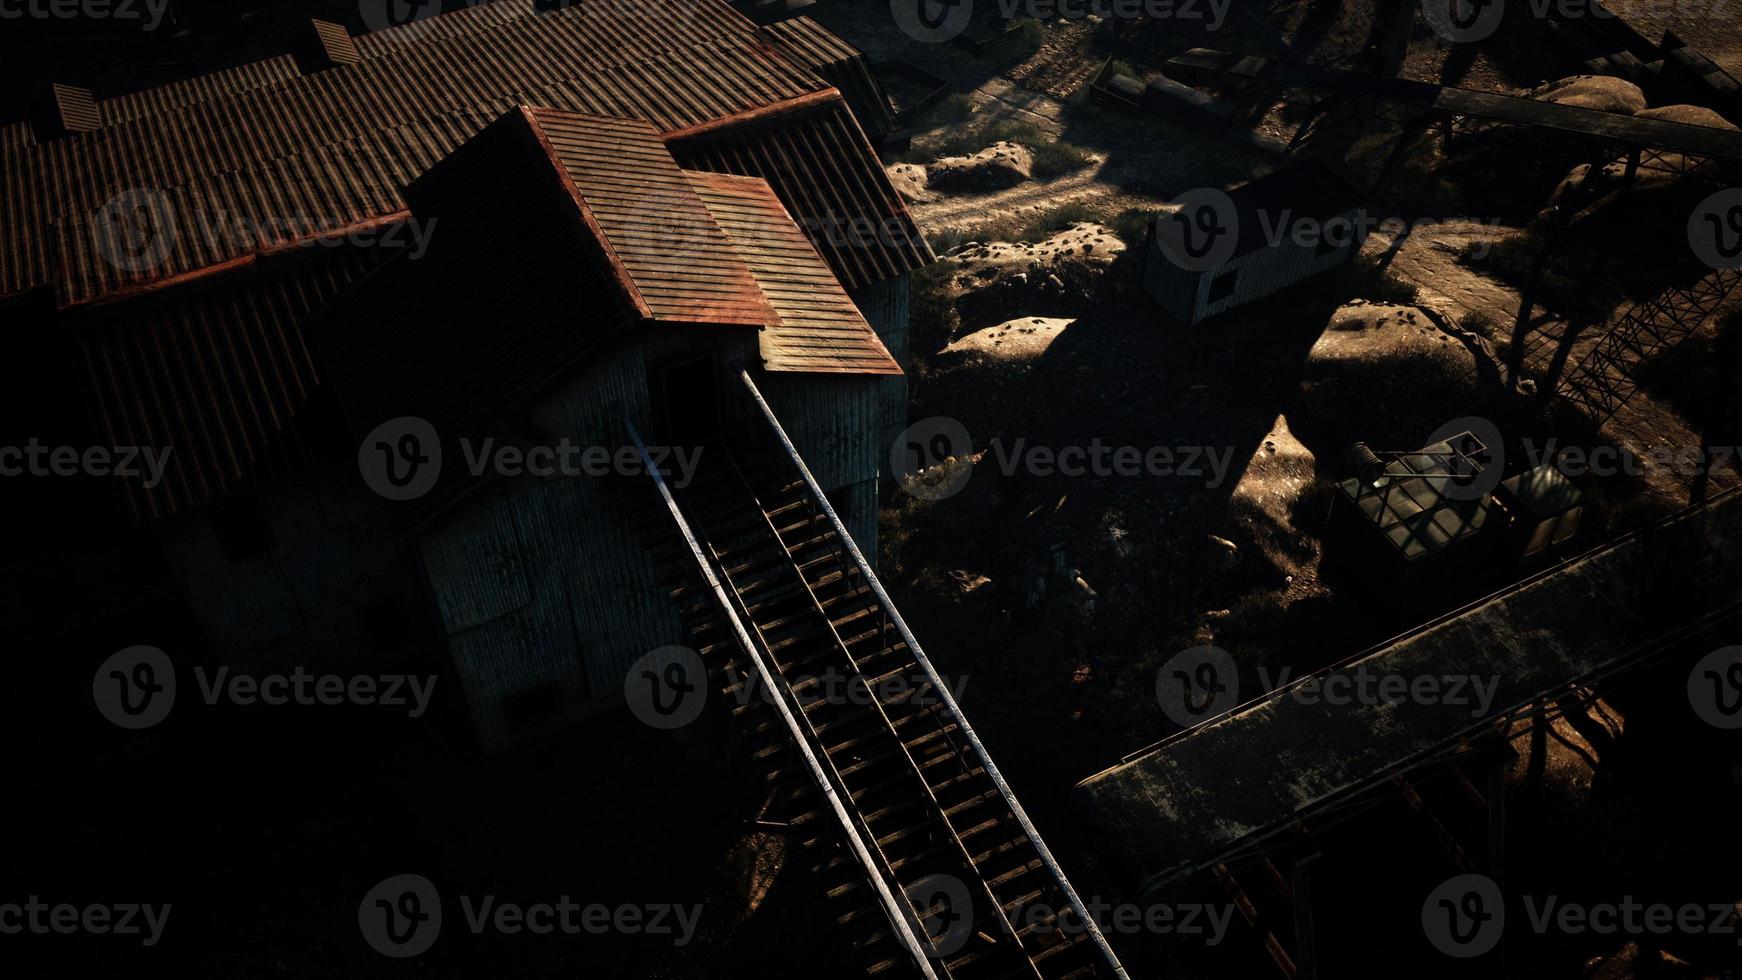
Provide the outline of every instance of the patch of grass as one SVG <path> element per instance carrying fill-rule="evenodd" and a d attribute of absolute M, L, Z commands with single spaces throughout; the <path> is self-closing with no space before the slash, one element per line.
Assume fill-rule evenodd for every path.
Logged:
<path fill-rule="evenodd" d="M 1116 235 L 1130 248 L 1141 248 L 1147 241 L 1149 229 L 1156 217 L 1154 212 L 1142 209 L 1126 209 L 1112 218 L 1109 225 Z"/>
<path fill-rule="evenodd" d="M 938 262 L 918 270 L 912 273 L 910 303 L 910 326 L 914 351 L 931 351 L 948 342 L 961 323 L 950 296 L 951 280 L 956 270 L 952 263 Z"/>
<path fill-rule="evenodd" d="M 1459 323 L 1466 329 L 1486 339 L 1491 341 L 1502 333 L 1502 325 L 1496 318 L 1484 311 L 1472 310 L 1467 310 L 1459 316 Z"/>
<path fill-rule="evenodd" d="M 1351 272 L 1349 282 L 1353 295 L 1373 302 L 1398 305 L 1412 305 L 1416 303 L 1419 293 L 1418 287 L 1403 281 L 1373 263 L 1359 263 Z"/>
<path fill-rule="evenodd" d="M 1079 222 L 1103 222 L 1104 215 L 1083 202 L 1071 202 L 1030 216 L 1004 215 L 968 229 L 944 233 L 931 239 L 932 248 L 941 254 L 967 242 L 1041 242 Z"/>
<path fill-rule="evenodd" d="M 1033 175 L 1038 178 L 1049 178 L 1076 171 L 1088 165 L 1092 156 L 1088 150 L 1072 144 L 1061 142 L 1048 142 L 1030 146 L 1033 156 Z"/>
<path fill-rule="evenodd" d="M 975 107 L 971 98 L 962 92 L 953 92 L 941 99 L 931 107 L 921 116 L 919 123 L 926 126 L 958 124 L 966 121 L 974 115 Z"/>

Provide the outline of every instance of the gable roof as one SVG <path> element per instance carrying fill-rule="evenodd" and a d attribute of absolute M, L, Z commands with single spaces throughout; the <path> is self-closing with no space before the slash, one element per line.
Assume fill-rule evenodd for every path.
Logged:
<path fill-rule="evenodd" d="M 658 16 L 635 0 L 596 0 L 541 14 L 531 0 L 498 0 L 354 39 L 360 61 L 305 75 L 290 56 L 96 104 L 101 127 L 40 144 L 25 122 L 0 129 L 0 299 L 52 285 L 61 308 L 125 297 L 142 285 L 179 281 L 343 228 L 404 213 L 401 189 L 509 108 L 524 104 L 649 121 L 659 132 L 676 132 L 833 90 L 813 71 L 792 61 L 722 0 L 659 5 Z M 130 193 L 144 193 L 173 224 L 164 247 L 142 264 L 116 240 L 112 203 Z M 912 240 L 865 257 L 823 250 L 851 288 L 917 268 L 932 257 L 914 233 Z M 849 217 L 895 221 L 911 230 L 911 220 L 879 169 L 839 189 Z M 870 149 L 849 116 L 850 140 L 838 120 L 818 118 L 828 130 L 803 148 L 822 168 L 860 170 Z"/>
<path fill-rule="evenodd" d="M 690 172 L 686 175 L 738 254 L 742 255 L 774 314 L 760 335 L 760 348 L 766 370 L 782 372 L 898 375 L 903 372 L 816 251 L 793 222 L 767 182 L 758 178 Z"/>
<path fill-rule="evenodd" d="M 640 317 L 656 321 L 761 326 L 776 318 L 743 260 L 651 125 L 645 121 L 583 115 L 544 109 L 524 109 L 524 115 L 553 164 L 562 174 L 586 225 L 598 241 L 615 279 Z"/>
<path fill-rule="evenodd" d="M 721 0 L 662 5 L 602 0 L 537 14 L 533 0 L 495 0 L 353 39 L 359 59 L 306 75 L 291 54 L 95 104 L 95 129 L 42 142 L 27 123 L 0 127 L 0 305 L 60 327 L 83 369 L 84 391 L 56 391 L 53 412 L 88 415 L 98 434 L 124 445 L 173 445 L 172 472 L 157 489 L 128 488 L 127 499 L 138 518 L 172 514 L 223 492 L 261 460 L 324 379 L 304 329 L 311 315 L 395 255 L 362 243 L 413 230 L 411 186 L 426 183 L 456 150 L 522 104 L 635 123 L 636 152 L 655 156 L 651 133 L 668 151 L 652 225 L 714 220 L 677 168 L 761 176 L 843 287 L 855 289 L 919 268 L 933 258 L 839 92 L 777 48 Z M 480 342 L 479 357 L 521 365 L 535 349 L 562 365 L 593 342 L 560 313 L 582 308 L 602 333 L 647 315 L 746 324 L 784 324 L 748 268 L 710 231 L 704 250 L 720 265 L 708 296 L 692 295 L 636 227 L 643 215 L 627 212 L 579 147 L 557 157 L 568 182 L 508 195 L 506 206 L 542 209 L 591 180 L 592 212 L 636 297 L 619 310 L 544 293 L 542 278 L 597 275 L 594 259 L 575 250 L 580 228 L 552 218 L 491 254 L 488 274 L 475 264 L 448 269 L 449 302 L 496 323 L 506 294 L 523 305 L 536 328 Z M 870 374 L 886 370 L 868 345 L 847 347 Z M 486 168 L 468 178 L 475 189 L 505 190 Z M 457 281 L 489 277 L 497 297 Z M 436 237 L 460 231 L 460 216 L 449 215 Z M 327 27 L 322 44 L 344 47 Z M 515 383 L 540 383 L 533 371 Z"/>

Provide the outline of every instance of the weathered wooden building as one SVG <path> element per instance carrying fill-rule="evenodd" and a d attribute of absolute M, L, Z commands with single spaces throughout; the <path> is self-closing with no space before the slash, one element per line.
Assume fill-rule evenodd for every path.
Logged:
<path fill-rule="evenodd" d="M 1145 289 L 1171 317 L 1189 326 L 1271 295 L 1322 272 L 1354 260 L 1368 230 L 1357 191 L 1320 162 L 1308 158 L 1229 190 L 1224 198 L 1193 201 L 1188 213 L 1161 214 L 1151 230 L 1145 270 Z"/>
<path fill-rule="evenodd" d="M 296 53 L 113 100 L 56 88 L 54 126 L 39 118 L 1 128 L 0 299 L 9 322 L 34 328 L 38 373 L 12 392 L 14 432 L 56 435 L 64 444 L 163 447 L 171 453 L 160 480 L 121 479 L 119 496 L 45 495 L 43 519 L 113 506 L 153 539 L 214 660 L 243 669 L 369 669 L 448 653 L 483 743 L 504 746 L 620 700 L 627 665 L 651 647 L 682 638 L 636 528 L 624 480 L 473 473 L 477 447 L 564 445 L 622 450 L 628 424 L 663 443 L 691 436 L 750 367 L 859 543 L 874 556 L 881 439 L 903 416 L 908 274 L 931 258 L 843 96 L 780 38 L 720 2 L 684 3 L 651 18 L 644 4 L 610 0 L 543 12 L 529 0 L 501 0 L 364 36 L 319 23 Z M 443 447 L 442 479 L 416 501 L 385 500 L 360 478 L 360 443 L 384 421 L 423 420 Z M 850 47 L 807 23 L 804 41 L 850 75 Z"/>

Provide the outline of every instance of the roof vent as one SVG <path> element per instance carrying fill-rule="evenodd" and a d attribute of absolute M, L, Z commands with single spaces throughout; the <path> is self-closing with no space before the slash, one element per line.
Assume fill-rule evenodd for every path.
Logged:
<path fill-rule="evenodd" d="M 33 121 L 39 142 L 49 142 L 77 133 L 89 132 L 99 129 L 102 123 L 100 110 L 91 91 L 87 89 L 55 83 L 39 102 Z"/>
<path fill-rule="evenodd" d="M 298 62 L 303 71 L 310 74 L 341 66 L 358 64 L 363 59 L 350 33 L 343 25 L 319 20 L 310 20 L 310 29 L 296 54 Z"/>

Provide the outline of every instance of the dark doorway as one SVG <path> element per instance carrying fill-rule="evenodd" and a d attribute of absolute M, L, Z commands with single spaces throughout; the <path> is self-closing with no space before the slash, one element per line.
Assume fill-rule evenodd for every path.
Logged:
<path fill-rule="evenodd" d="M 718 430 L 722 410 L 716 362 L 713 356 L 705 355 L 664 364 L 656 369 L 655 402 L 657 437 L 669 446 L 693 446 L 706 444 Z"/>

